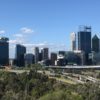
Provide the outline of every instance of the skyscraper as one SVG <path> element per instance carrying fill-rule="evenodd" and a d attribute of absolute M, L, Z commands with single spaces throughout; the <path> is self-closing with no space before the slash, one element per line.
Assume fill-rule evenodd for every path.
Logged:
<path fill-rule="evenodd" d="M 91 27 L 84 26 L 80 26 L 80 28 L 78 34 L 78 50 L 82 50 L 83 51 L 87 54 L 91 52 Z"/>
<path fill-rule="evenodd" d="M 38 63 L 39 59 L 39 48 L 37 47 L 35 47 L 35 63 Z"/>
<path fill-rule="evenodd" d="M 42 61 L 42 53 L 40 51 L 39 56 L 39 61 Z"/>
<path fill-rule="evenodd" d="M 34 64 L 34 55 L 30 53 L 26 54 L 25 55 L 25 65 L 29 65 Z"/>
<path fill-rule="evenodd" d="M 76 50 L 76 35 L 73 31 L 71 34 L 71 49 L 72 51 Z"/>
<path fill-rule="evenodd" d="M 80 50 L 84 52 L 85 54 L 85 63 L 86 65 L 90 65 L 92 62 L 91 57 L 90 59 L 91 47 L 91 27 L 85 26 L 80 26 L 78 34 L 78 50 Z"/>
<path fill-rule="evenodd" d="M 25 56 L 26 51 L 26 47 L 22 46 L 24 45 L 17 44 L 16 47 L 15 57 L 16 61 L 16 65 L 20 67 L 25 65 L 24 54 Z"/>
<path fill-rule="evenodd" d="M 50 58 L 51 62 L 51 65 L 55 65 L 55 61 L 57 60 L 57 54 L 55 53 L 51 53 L 51 60 Z"/>
<path fill-rule="evenodd" d="M 0 65 L 8 65 L 9 63 L 9 45 L 8 41 L 9 39 L 5 37 L 1 37 L 0 40 Z"/>
<path fill-rule="evenodd" d="M 49 49 L 48 48 L 44 48 L 41 50 L 42 56 L 42 60 L 48 60 L 49 58 Z"/>
<path fill-rule="evenodd" d="M 97 35 L 94 35 L 92 39 L 92 51 L 97 52 L 99 52 L 100 42 L 99 44 L 99 39 Z"/>

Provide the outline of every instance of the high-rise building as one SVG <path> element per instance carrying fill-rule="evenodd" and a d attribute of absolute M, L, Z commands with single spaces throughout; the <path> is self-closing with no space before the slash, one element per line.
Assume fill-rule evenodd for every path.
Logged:
<path fill-rule="evenodd" d="M 49 58 L 49 49 L 48 48 L 44 48 L 41 50 L 42 56 L 42 60 L 48 60 Z"/>
<path fill-rule="evenodd" d="M 71 34 L 71 49 L 72 51 L 76 50 L 76 35 L 73 31 Z"/>
<path fill-rule="evenodd" d="M 25 56 L 26 51 L 26 47 L 22 45 L 18 44 L 16 46 L 15 58 L 16 60 L 16 65 L 20 67 L 25 65 L 24 54 Z"/>
<path fill-rule="evenodd" d="M 95 53 L 99 52 L 99 49 L 100 45 L 99 40 L 100 40 L 97 35 L 94 35 L 92 39 L 92 51 L 97 52 Z"/>
<path fill-rule="evenodd" d="M 57 60 L 57 54 L 55 53 L 51 53 L 51 60 L 50 58 L 51 62 L 51 65 L 55 65 L 55 61 Z"/>
<path fill-rule="evenodd" d="M 91 27 L 84 26 L 80 26 L 80 28 L 78 34 L 78 50 L 81 50 L 85 52 L 86 54 L 91 52 Z"/>
<path fill-rule="evenodd" d="M 0 65 L 3 65 L 4 66 L 9 64 L 9 42 L 8 44 L 9 39 L 5 37 L 1 37 L 0 40 Z"/>
<path fill-rule="evenodd" d="M 39 56 L 39 61 L 42 61 L 42 53 L 40 51 Z"/>
<path fill-rule="evenodd" d="M 85 26 L 80 26 L 78 34 L 78 50 L 80 50 L 84 52 L 85 54 L 85 63 L 86 65 L 90 65 L 92 63 L 92 59 L 91 61 L 89 54 L 90 56 L 91 50 L 91 27 Z"/>
<path fill-rule="evenodd" d="M 30 53 L 26 54 L 25 55 L 25 65 L 29 65 L 34 64 L 34 55 Z"/>
<path fill-rule="evenodd" d="M 39 59 L 39 48 L 37 47 L 35 47 L 34 51 L 35 49 L 35 63 L 38 63 Z"/>

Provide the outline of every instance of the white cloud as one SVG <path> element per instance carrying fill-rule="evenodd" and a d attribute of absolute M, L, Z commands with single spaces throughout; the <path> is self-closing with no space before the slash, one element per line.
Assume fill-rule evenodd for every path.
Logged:
<path fill-rule="evenodd" d="M 15 40 L 9 40 L 9 43 L 14 44 L 18 41 Z"/>
<path fill-rule="evenodd" d="M 28 42 L 28 39 L 33 35 L 31 33 L 35 32 L 31 29 L 26 27 L 24 27 L 20 29 L 19 32 L 13 35 L 14 37 L 14 39 L 9 41 L 9 43 L 14 44 L 23 44 Z M 29 35 L 29 33 L 30 33 L 30 34 Z"/>
<path fill-rule="evenodd" d="M 50 50 L 51 51 L 66 50 L 67 50 L 66 45 L 64 44 L 57 44 L 51 43 L 43 42 L 41 43 L 34 44 L 32 43 L 24 43 L 23 45 L 27 47 L 29 50 L 33 50 L 35 46 L 36 47 L 43 48 L 45 47 L 48 47 Z"/>
<path fill-rule="evenodd" d="M 0 30 L 0 34 L 4 34 L 6 32 L 4 30 Z"/>
<path fill-rule="evenodd" d="M 21 34 L 14 34 L 15 37 L 19 37 L 19 38 L 24 36 Z"/>
<path fill-rule="evenodd" d="M 12 44 L 22 44 L 24 42 L 21 40 L 9 40 L 9 43 Z"/>
<path fill-rule="evenodd" d="M 66 45 L 59 43 L 60 44 L 49 43 L 46 41 L 38 43 L 29 43 L 33 41 L 28 40 L 30 39 L 30 36 L 31 38 L 33 34 L 30 34 L 35 32 L 31 29 L 26 27 L 24 27 L 22 28 L 18 31 L 19 32 L 13 35 L 15 37 L 11 40 L 9 40 L 9 41 L 11 48 L 9 49 L 12 49 L 9 51 L 13 51 L 12 50 L 15 51 L 13 48 L 16 48 L 12 45 L 20 44 L 24 45 L 27 49 L 28 54 L 29 53 L 33 53 L 34 51 L 34 47 L 36 47 L 36 46 L 40 48 L 48 47 L 50 50 L 51 51 L 55 52 L 53 51 L 63 50 L 67 50 L 66 47 Z M 12 52 L 11 53 L 12 55 Z"/>
<path fill-rule="evenodd" d="M 27 28 L 28 27 L 24 27 L 20 29 L 19 29 L 17 34 L 16 32 L 13 36 L 13 39 L 11 39 L 9 40 L 10 48 L 10 57 L 12 58 L 13 57 L 14 59 L 15 52 L 15 48 L 16 44 L 21 44 L 25 46 L 27 49 L 27 53 L 29 50 L 30 54 L 32 52 L 35 45 L 35 44 L 26 44 L 28 43 L 29 43 L 30 40 L 29 40 L 31 36 L 32 36 L 34 32 L 33 29 Z M 25 43 L 26 45 L 24 45 Z M 3 31 L 2 32 L 3 34 Z"/>
<path fill-rule="evenodd" d="M 30 34 L 28 33 L 33 33 L 35 31 L 33 29 L 25 27 L 24 27 L 19 30 L 23 33 Z"/>
<path fill-rule="evenodd" d="M 15 38 L 15 40 L 20 41 L 20 40 L 24 42 L 23 43 L 27 41 L 29 38 L 29 36 L 30 38 L 32 34 L 31 33 L 35 32 L 31 29 L 26 27 L 24 27 L 20 29 L 19 32 L 13 35 Z"/>
<path fill-rule="evenodd" d="M 46 42 L 36 43 L 29 43 L 25 41 L 21 40 L 16 40 L 18 39 L 14 40 L 10 40 L 9 42 L 11 47 L 10 46 L 11 51 L 15 52 L 15 48 L 16 44 L 20 44 L 24 45 L 27 49 L 27 53 L 33 53 L 34 55 L 34 47 L 39 47 L 41 51 L 41 48 L 48 47 L 50 52 L 57 52 L 59 50 L 67 50 L 66 45 L 64 44 L 60 44 L 48 43 L 45 41 Z M 12 55 L 12 52 L 9 53 Z M 14 52 L 13 55 L 15 55 Z"/>
<path fill-rule="evenodd" d="M 46 47 L 47 46 L 48 48 L 49 44 L 47 42 L 44 42 L 40 43 L 34 43 L 36 44 L 32 43 L 26 43 L 22 44 L 25 45 L 27 47 L 37 47 L 35 46 L 40 47 Z"/>

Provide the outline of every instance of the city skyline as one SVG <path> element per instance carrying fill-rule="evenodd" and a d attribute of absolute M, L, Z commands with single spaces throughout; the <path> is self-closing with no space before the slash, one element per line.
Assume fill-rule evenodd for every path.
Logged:
<path fill-rule="evenodd" d="M 72 1 L 74 0 L 7 0 L 0 0 L 0 10 L 1 14 L 0 19 L 0 37 L 5 36 L 9 38 L 10 40 L 10 58 L 13 57 L 14 57 L 15 45 L 16 43 L 20 43 L 25 45 L 25 46 L 29 48 L 28 52 L 32 52 L 34 47 L 36 46 L 43 47 L 49 47 L 51 51 L 55 51 L 63 49 L 64 50 L 70 50 L 70 33 L 74 31 L 76 33 L 78 30 L 78 26 L 81 25 L 88 25 L 92 26 L 92 35 L 97 34 L 99 37 L 100 28 L 99 30 L 100 23 L 99 25 L 100 19 L 99 20 L 100 14 L 99 15 L 100 5 L 100 1 L 96 0 L 86 0 L 82 1 L 78 0 Z"/>

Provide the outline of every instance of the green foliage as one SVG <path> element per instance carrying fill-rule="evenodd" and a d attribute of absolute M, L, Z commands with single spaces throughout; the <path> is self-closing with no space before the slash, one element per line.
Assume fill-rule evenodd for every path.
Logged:
<path fill-rule="evenodd" d="M 64 84 L 56 82 L 57 81 L 53 79 L 49 79 L 45 74 L 41 74 L 37 72 L 37 69 L 31 69 L 29 73 L 25 73 L 27 72 L 21 74 L 17 74 L 8 72 L 0 72 L 0 100 L 100 100 L 100 84 L 95 83 L 88 83 L 80 85 L 81 84 L 76 85 Z"/>
<path fill-rule="evenodd" d="M 33 64 L 32 63 L 31 68 L 36 70 L 40 70 L 44 67 L 40 64 Z"/>
<path fill-rule="evenodd" d="M 82 85 L 78 85 L 77 90 L 78 93 L 81 94 L 84 100 L 100 100 L 100 87 L 99 86 L 100 84 L 94 83 L 96 84 L 89 83 Z"/>
<path fill-rule="evenodd" d="M 68 91 L 59 90 L 59 91 L 52 92 L 40 98 L 39 100 L 83 100 L 81 96 L 77 94 L 72 93 Z"/>
<path fill-rule="evenodd" d="M 45 94 L 49 91 L 53 89 L 53 84 L 55 80 L 51 80 L 53 81 L 49 80 L 49 79 L 46 75 L 38 73 L 37 74 L 37 70 L 35 68 L 34 70 L 30 70 L 30 72 L 28 73 L 17 74 L 8 72 L 1 72 L 0 75 L 0 100 L 33 100 L 33 99 L 35 100 L 41 96 Z M 20 98 L 18 97 L 21 96 Z M 24 95 L 26 96 L 23 96 Z"/>

